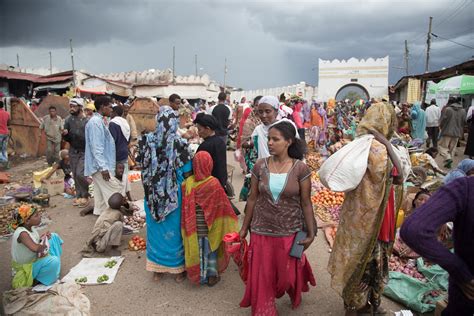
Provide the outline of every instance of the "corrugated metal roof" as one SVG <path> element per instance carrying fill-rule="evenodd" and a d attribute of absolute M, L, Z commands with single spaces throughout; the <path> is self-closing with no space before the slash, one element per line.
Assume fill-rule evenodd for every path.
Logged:
<path fill-rule="evenodd" d="M 12 80 L 22 80 L 34 82 L 36 79 L 40 77 L 40 75 L 32 74 L 28 73 L 24 73 L 16 72 L 5 70 L 0 70 L 0 78 L 4 78 Z"/>

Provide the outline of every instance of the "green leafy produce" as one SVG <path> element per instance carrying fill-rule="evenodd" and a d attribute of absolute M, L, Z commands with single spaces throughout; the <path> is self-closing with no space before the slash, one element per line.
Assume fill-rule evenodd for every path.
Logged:
<path fill-rule="evenodd" d="M 104 266 L 105 267 L 109 268 L 113 268 L 117 263 L 117 261 L 115 260 L 111 260 L 107 262 L 106 262 Z"/>
<path fill-rule="evenodd" d="M 81 278 L 76 278 L 75 281 L 77 283 L 86 283 L 87 281 L 87 277 L 79 277 Z"/>
<path fill-rule="evenodd" d="M 98 283 L 102 283 L 108 281 L 109 279 L 109 277 L 108 276 L 104 274 L 104 275 L 98 277 L 97 281 Z"/>

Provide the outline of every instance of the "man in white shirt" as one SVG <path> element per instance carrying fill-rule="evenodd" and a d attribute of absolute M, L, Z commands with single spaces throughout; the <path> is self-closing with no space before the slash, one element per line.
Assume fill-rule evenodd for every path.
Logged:
<path fill-rule="evenodd" d="M 439 122 L 441 114 L 441 110 L 436 104 L 436 100 L 432 99 L 429 106 L 428 106 L 425 111 L 426 118 L 427 134 L 428 132 L 427 146 L 429 149 L 431 141 L 433 142 L 433 147 L 437 148 L 438 143 L 439 131 Z"/>

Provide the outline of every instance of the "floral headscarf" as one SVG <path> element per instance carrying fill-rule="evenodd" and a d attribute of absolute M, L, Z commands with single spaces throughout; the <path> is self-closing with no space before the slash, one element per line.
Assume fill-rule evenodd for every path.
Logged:
<path fill-rule="evenodd" d="M 179 185 L 177 177 L 176 171 L 192 159 L 189 150 L 187 141 L 181 138 L 177 133 L 179 122 L 179 118 L 178 113 L 169 106 L 161 106 L 159 114 L 157 116 L 157 124 L 156 131 L 145 135 L 139 140 L 139 155 L 137 159 L 142 164 L 142 180 L 147 204 L 154 219 L 158 222 L 164 221 L 167 215 L 179 207 L 178 194 Z"/>
<path fill-rule="evenodd" d="M 24 224 L 37 210 L 37 208 L 30 204 L 22 204 L 22 205 L 13 211 L 13 221 L 10 225 L 12 229 L 15 229 Z"/>

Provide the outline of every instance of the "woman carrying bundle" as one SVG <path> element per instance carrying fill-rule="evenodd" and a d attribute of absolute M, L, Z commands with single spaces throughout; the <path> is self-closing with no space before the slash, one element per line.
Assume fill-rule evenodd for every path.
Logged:
<path fill-rule="evenodd" d="M 383 314 L 387 313 L 380 306 L 384 284 L 387 280 L 389 256 L 395 235 L 395 220 L 396 210 L 395 193 L 391 183 L 401 184 L 403 180 L 396 171 L 402 170 L 400 163 L 388 141 L 397 127 L 397 119 L 393 107 L 384 103 L 372 104 L 361 121 L 357 130 L 357 135 L 362 135 L 372 133 L 375 137 L 371 144 L 366 172 L 357 188 L 347 193 L 341 210 L 340 221 L 333 250 L 329 262 L 328 269 L 332 279 L 331 286 L 342 296 L 347 315 L 372 314 Z"/>

